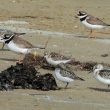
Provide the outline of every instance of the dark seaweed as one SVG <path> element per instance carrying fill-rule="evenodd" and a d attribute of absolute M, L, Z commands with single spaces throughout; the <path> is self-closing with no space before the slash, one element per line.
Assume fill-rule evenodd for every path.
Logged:
<path fill-rule="evenodd" d="M 5 70 L 1 72 L 0 77 L 0 90 L 11 90 L 20 88 L 25 89 L 34 89 L 49 90 L 54 90 L 58 89 L 56 82 L 52 74 L 46 73 L 48 74 L 42 75 L 36 70 L 34 66 L 20 64 L 16 64 L 16 66 L 12 66 Z"/>

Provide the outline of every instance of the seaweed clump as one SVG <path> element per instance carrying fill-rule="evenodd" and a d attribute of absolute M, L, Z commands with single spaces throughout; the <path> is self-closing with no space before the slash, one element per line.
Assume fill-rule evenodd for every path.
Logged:
<path fill-rule="evenodd" d="M 16 66 L 12 66 L 8 68 L 0 73 L 0 90 L 7 90 L 20 89 L 18 88 L 23 89 L 33 89 L 48 90 L 54 90 L 58 89 L 56 82 L 52 74 L 46 73 L 48 74 L 42 75 L 36 70 L 34 66 L 30 65 L 18 64 L 14 65 Z"/>

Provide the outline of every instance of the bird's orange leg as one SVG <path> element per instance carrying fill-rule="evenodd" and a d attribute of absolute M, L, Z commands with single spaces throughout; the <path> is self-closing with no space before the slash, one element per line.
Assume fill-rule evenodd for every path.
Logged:
<path fill-rule="evenodd" d="M 96 31 L 91 29 L 89 36 L 89 38 L 96 38 L 95 33 L 94 35 L 95 32 Z"/>

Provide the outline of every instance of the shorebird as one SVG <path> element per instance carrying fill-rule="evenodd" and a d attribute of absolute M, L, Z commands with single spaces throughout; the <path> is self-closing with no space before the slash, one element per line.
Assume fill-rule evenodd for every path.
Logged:
<path fill-rule="evenodd" d="M 0 42 L 2 42 L 6 45 L 9 50 L 19 54 L 24 54 L 24 55 L 29 53 L 33 50 L 42 49 L 46 49 L 43 47 L 37 47 L 32 45 L 32 44 L 25 40 L 17 36 L 19 35 L 15 33 L 16 34 L 13 33 L 11 34 L 3 34 L 1 38 L 0 36 Z"/>
<path fill-rule="evenodd" d="M 98 29 L 102 29 L 106 27 L 110 26 L 110 24 L 105 23 L 101 20 L 98 18 L 88 14 L 87 12 L 83 11 L 79 11 L 79 13 L 77 14 L 80 19 L 81 23 L 85 25 L 87 28 L 91 29 L 89 37 L 91 38 L 92 37 L 96 38 L 96 36 L 93 36 L 93 32 L 95 32 L 92 30 Z"/>
<path fill-rule="evenodd" d="M 96 64 L 93 68 L 93 74 L 96 80 L 97 80 L 104 84 L 108 85 L 109 88 L 110 84 L 110 69 L 102 67 L 104 66 L 100 64 L 97 65 Z"/>
<path fill-rule="evenodd" d="M 58 64 L 63 63 L 65 64 L 71 62 L 73 60 L 71 59 L 57 54 L 51 53 L 50 54 L 46 53 L 44 56 L 45 60 L 46 58 L 47 63 L 53 66 L 57 66 Z"/>
<path fill-rule="evenodd" d="M 65 83 L 67 83 L 65 87 L 66 89 L 69 83 L 74 81 L 75 80 L 79 80 L 83 81 L 85 80 L 81 78 L 76 75 L 75 74 L 72 69 L 67 67 L 67 66 L 62 63 L 63 64 L 59 63 L 61 64 L 57 65 L 56 69 L 55 67 L 55 72 L 54 73 L 57 79 Z"/>

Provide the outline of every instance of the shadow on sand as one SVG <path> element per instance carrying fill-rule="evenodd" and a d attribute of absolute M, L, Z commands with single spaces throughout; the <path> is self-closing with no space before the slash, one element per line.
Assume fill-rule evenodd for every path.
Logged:
<path fill-rule="evenodd" d="M 9 49 L 0 49 L 0 51 L 9 51 Z"/>
<path fill-rule="evenodd" d="M 101 39 L 102 41 L 102 39 L 106 40 L 110 40 L 109 36 L 108 38 L 103 38 L 105 37 L 101 38 L 103 37 L 90 38 L 88 36 L 84 36 L 78 35 L 73 37 L 81 38 L 92 39 Z"/>
<path fill-rule="evenodd" d="M 0 58 L 0 60 L 9 61 L 13 61 L 11 62 L 19 61 L 16 59 L 12 59 L 4 58 Z"/>
<path fill-rule="evenodd" d="M 108 89 L 100 88 L 88 87 L 89 89 L 98 91 L 105 92 L 110 92 L 110 91 L 109 87 Z"/>
<path fill-rule="evenodd" d="M 93 37 L 94 38 L 89 38 L 89 36 L 84 36 L 78 35 L 73 37 L 82 38 L 91 39 L 95 39 L 99 40 L 97 39 L 102 40 L 110 40 L 110 37 L 105 37 L 107 38 L 103 37 L 99 37 L 99 36 L 95 38 Z"/>

